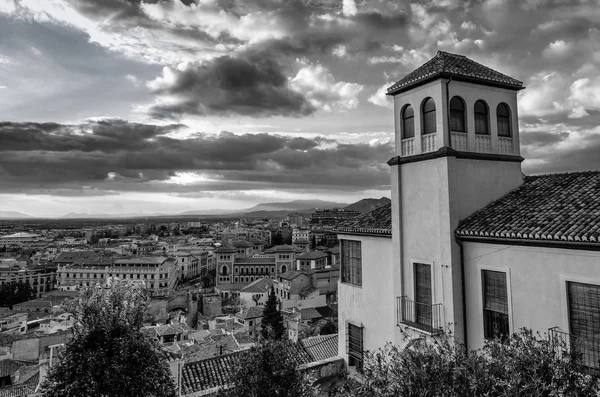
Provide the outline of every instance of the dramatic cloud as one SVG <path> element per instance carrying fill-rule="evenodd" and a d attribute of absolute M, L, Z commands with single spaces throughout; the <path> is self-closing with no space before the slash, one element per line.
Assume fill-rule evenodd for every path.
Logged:
<path fill-rule="evenodd" d="M 0 123 L 0 140 L 4 143 L 0 148 L 0 180 L 4 192 L 41 191 L 54 190 L 54 195 L 60 195 L 68 189 L 78 191 L 72 195 L 94 194 L 93 191 L 152 191 L 189 192 L 201 190 L 238 190 L 285 186 L 292 189 L 320 186 L 341 189 L 359 189 L 386 188 L 389 184 L 389 171 L 385 163 L 393 154 L 392 144 L 345 144 L 321 137 L 307 138 L 265 134 L 253 134 L 237 135 L 223 132 L 217 136 L 199 133 L 184 139 L 176 139 L 168 136 L 182 125 L 161 126 L 130 123 L 120 120 L 106 120 L 79 125 L 24 123 Z"/>

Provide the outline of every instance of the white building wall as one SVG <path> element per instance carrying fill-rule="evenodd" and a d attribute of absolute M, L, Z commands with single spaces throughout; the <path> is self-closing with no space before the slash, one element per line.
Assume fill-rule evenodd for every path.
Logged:
<path fill-rule="evenodd" d="M 348 363 L 348 357 L 346 347 L 346 325 L 348 321 L 363 328 L 363 342 L 365 350 L 375 350 L 394 340 L 394 330 L 396 325 L 395 302 L 391 275 L 393 271 L 392 258 L 392 239 L 388 236 L 363 236 L 338 234 L 339 239 L 355 240 L 361 242 L 362 268 L 362 286 L 357 286 L 341 282 L 341 276 L 338 286 L 338 294 L 339 354 Z"/>
<path fill-rule="evenodd" d="M 544 333 L 553 327 L 557 327 L 569 333 L 567 294 L 566 283 L 569 281 L 600 285 L 600 252 L 594 251 L 527 246 L 520 246 L 463 242 L 466 292 L 466 303 L 468 343 L 472 348 L 479 348 L 484 344 L 482 284 L 481 277 L 482 270 L 493 270 L 505 272 L 507 276 L 507 285 L 509 301 L 509 320 L 511 333 L 525 327 Z"/>

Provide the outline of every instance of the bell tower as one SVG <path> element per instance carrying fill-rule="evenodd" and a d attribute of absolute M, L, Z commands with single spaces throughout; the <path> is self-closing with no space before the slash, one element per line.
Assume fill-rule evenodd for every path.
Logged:
<path fill-rule="evenodd" d="M 464 338 L 464 303 L 461 249 L 454 237 L 459 221 L 518 187 L 522 182 L 517 105 L 517 92 L 524 88 L 521 82 L 460 55 L 438 51 L 436 56 L 391 86 L 386 93 L 394 98 L 394 111 L 396 154 L 388 163 L 392 172 L 392 202 L 394 291 L 398 299 L 398 314 L 411 332 L 436 333 L 439 328 L 450 328 L 458 338 Z M 397 334 L 396 343 L 401 342 Z"/>

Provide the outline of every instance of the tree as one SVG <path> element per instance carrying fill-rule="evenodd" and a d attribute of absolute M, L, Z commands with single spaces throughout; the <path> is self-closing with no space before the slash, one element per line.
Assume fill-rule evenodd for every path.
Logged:
<path fill-rule="evenodd" d="M 42 395 L 46 397 L 65 396 L 69 397 L 90 396 L 115 397 L 136 396 L 168 397 L 175 396 L 175 386 L 165 357 L 161 351 L 157 341 L 141 332 L 141 327 L 149 318 L 148 306 L 149 301 L 144 290 L 132 283 L 123 282 L 116 280 L 108 287 L 99 285 L 83 289 L 79 296 L 64 305 L 65 310 L 74 315 L 73 336 L 66 345 L 64 354 L 57 363 L 50 368 L 47 377 L 42 385 Z"/>
<path fill-rule="evenodd" d="M 278 306 L 278 300 L 273 286 L 272 286 L 266 303 L 264 308 L 261 325 L 261 335 L 263 339 L 271 339 L 280 340 L 285 333 L 285 329 L 282 316 Z"/>
<path fill-rule="evenodd" d="M 256 346 L 247 351 L 239 354 L 234 366 L 230 384 L 228 388 L 219 392 L 217 397 L 251 397 L 268 396 L 291 397 L 318 397 L 320 388 L 314 384 L 314 379 L 298 369 L 299 363 L 298 353 L 290 341 L 279 341 L 271 339 L 265 339 Z"/>
<path fill-rule="evenodd" d="M 256 306 L 258 306 L 261 298 L 262 298 L 262 295 L 260 294 L 254 294 L 252 297 L 252 299 Z"/>
<path fill-rule="evenodd" d="M 374 352 L 365 354 L 362 383 L 346 379 L 330 389 L 330 396 L 344 396 L 363 397 L 375 395 L 380 397 L 403 396 L 443 396 L 504 397 L 597 396 L 600 392 L 600 382 L 597 375 L 591 374 L 578 363 L 581 356 L 575 349 L 568 349 L 565 343 L 535 334 L 531 330 L 523 329 L 503 340 L 487 341 L 482 349 L 473 350 L 456 341 L 448 334 L 434 339 L 425 337 L 409 340 L 404 349 L 390 344 Z"/>
<path fill-rule="evenodd" d="M 0 285 L 0 306 L 3 306 L 11 308 L 15 304 L 21 303 L 36 298 L 36 293 L 28 282 L 20 281 L 12 281 L 7 283 Z"/>

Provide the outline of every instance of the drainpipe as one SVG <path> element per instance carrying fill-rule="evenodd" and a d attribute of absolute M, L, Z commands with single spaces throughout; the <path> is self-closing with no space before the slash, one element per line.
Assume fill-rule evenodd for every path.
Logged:
<path fill-rule="evenodd" d="M 462 300 L 463 317 L 464 323 L 463 332 L 464 342 L 467 347 L 468 343 L 467 335 L 468 336 L 467 327 L 468 323 L 467 320 L 466 299 L 465 276 L 464 251 L 463 243 L 460 239 L 455 237 L 455 241 L 456 241 L 460 248 L 460 264 L 461 268 Z"/>
<path fill-rule="evenodd" d="M 451 139 L 452 139 L 450 124 L 450 108 L 449 91 L 449 87 L 448 89 L 449 84 L 452 80 L 452 79 L 451 75 L 446 83 L 446 91 L 447 111 L 447 120 L 449 143 L 449 147 L 452 147 L 452 143 Z"/>

